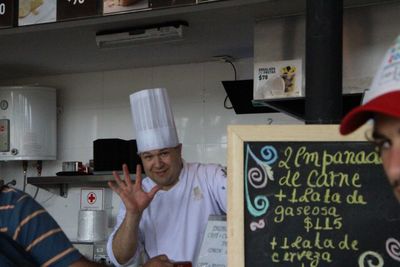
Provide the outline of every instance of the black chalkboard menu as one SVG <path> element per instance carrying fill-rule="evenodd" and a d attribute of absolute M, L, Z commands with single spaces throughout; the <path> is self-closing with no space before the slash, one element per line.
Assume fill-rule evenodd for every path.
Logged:
<path fill-rule="evenodd" d="M 384 174 L 379 156 L 374 147 L 366 141 L 342 140 L 302 140 L 260 140 L 254 141 L 242 140 L 242 186 L 244 251 L 243 256 L 244 266 L 260 267 L 289 266 L 303 267 L 392 266 L 400 266 L 400 207 L 395 198 Z"/>

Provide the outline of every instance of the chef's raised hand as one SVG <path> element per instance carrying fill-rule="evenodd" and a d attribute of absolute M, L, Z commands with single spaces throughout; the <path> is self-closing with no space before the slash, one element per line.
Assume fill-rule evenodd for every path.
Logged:
<path fill-rule="evenodd" d="M 119 195 L 125 206 L 127 212 L 134 214 L 141 214 L 145 208 L 147 208 L 151 201 L 154 197 L 157 192 L 162 187 L 154 186 L 149 192 L 145 192 L 142 188 L 141 166 L 138 164 L 136 168 L 136 179 L 135 184 L 131 181 L 128 168 L 126 164 L 123 164 L 123 169 L 124 179 L 122 180 L 117 172 L 113 170 L 113 175 L 115 179 L 115 182 L 112 181 L 108 182 L 109 187 L 115 192 Z"/>

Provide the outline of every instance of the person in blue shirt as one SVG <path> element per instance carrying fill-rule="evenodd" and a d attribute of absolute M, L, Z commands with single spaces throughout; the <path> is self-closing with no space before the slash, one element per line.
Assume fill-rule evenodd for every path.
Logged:
<path fill-rule="evenodd" d="M 106 266 L 101 264 L 92 262 L 83 257 L 72 244 L 58 224 L 44 208 L 29 195 L 17 189 L 3 185 L 3 181 L 0 178 L 0 266 L 4 267 L 13 266 L 22 266 L 26 267 L 35 266 L 55 266 L 86 267 Z M 168 267 L 173 266 L 165 255 L 161 255 L 149 260 L 143 267 Z"/>
<path fill-rule="evenodd" d="M 71 243 L 57 223 L 43 207 L 27 194 L 16 189 L 6 186 L 2 186 L 0 194 L 0 232 L 3 242 L 9 241 L 15 250 L 15 255 L 20 255 L 10 259 L 12 251 L 2 251 L 7 248 L 4 244 L 0 249 L 0 266 L 22 266 L 18 261 L 24 259 L 32 264 L 31 266 L 72 266 L 76 267 L 83 266 L 102 266 L 87 261 Z"/>

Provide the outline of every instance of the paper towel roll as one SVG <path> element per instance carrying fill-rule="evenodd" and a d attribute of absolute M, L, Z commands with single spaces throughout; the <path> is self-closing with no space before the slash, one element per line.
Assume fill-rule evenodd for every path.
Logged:
<path fill-rule="evenodd" d="M 106 239 L 106 214 L 105 210 L 80 210 L 78 218 L 78 235 L 77 237 L 78 241 L 84 241 L 89 242 L 102 241 Z"/>

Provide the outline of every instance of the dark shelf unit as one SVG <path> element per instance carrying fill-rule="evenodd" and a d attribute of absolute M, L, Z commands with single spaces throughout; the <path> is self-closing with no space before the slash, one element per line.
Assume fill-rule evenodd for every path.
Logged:
<path fill-rule="evenodd" d="M 109 174 L 100 175 L 99 173 L 95 175 L 82 175 L 60 176 L 49 176 L 31 177 L 27 177 L 27 183 L 31 184 L 44 189 L 55 188 L 59 188 L 59 192 L 61 197 L 67 197 L 67 192 L 69 187 L 83 187 L 87 186 L 94 187 L 108 187 L 108 181 L 114 181 L 113 175 Z M 131 174 L 132 181 L 136 180 L 135 179 L 135 174 Z"/>
<path fill-rule="evenodd" d="M 267 113 L 280 112 L 270 107 L 264 106 L 259 106 L 257 107 L 252 104 L 253 94 L 253 80 L 235 80 L 233 81 L 222 81 L 222 83 L 228 96 L 234 110 L 236 114 L 242 114 L 263 113 Z"/>
<path fill-rule="evenodd" d="M 223 85 L 228 96 L 236 113 L 237 114 L 264 113 L 281 112 L 296 118 L 300 120 L 304 120 L 305 112 L 305 97 L 299 97 L 283 98 L 271 99 L 253 100 L 253 80 L 238 80 L 234 81 L 222 81 Z M 343 94 L 343 108 L 342 117 L 355 107 L 361 104 L 363 93 L 354 93 L 350 94 Z"/>

